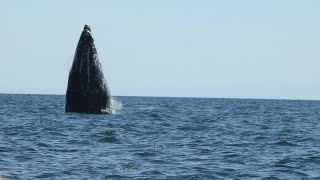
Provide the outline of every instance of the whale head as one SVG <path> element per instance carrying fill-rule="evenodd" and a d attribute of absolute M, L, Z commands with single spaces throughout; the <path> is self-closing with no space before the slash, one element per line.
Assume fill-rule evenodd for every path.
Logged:
<path fill-rule="evenodd" d="M 94 41 L 91 31 L 91 27 L 90 26 L 86 24 L 84 27 L 83 31 L 80 37 L 79 43 L 82 42 L 87 42 L 85 43 L 92 42 Z"/>
<path fill-rule="evenodd" d="M 92 34 L 91 29 L 89 25 L 85 25 L 81 34 L 76 50 L 74 57 L 73 63 L 69 75 L 68 84 L 66 96 L 66 112 L 74 112 L 97 113 L 101 113 L 102 109 L 110 107 L 111 101 L 111 96 L 104 77 L 101 65 L 99 61 L 97 52 Z"/>

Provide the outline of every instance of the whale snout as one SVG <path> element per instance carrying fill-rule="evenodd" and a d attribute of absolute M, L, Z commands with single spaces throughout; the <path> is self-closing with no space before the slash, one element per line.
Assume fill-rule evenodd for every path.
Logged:
<path fill-rule="evenodd" d="M 84 27 L 84 31 L 88 31 L 91 32 L 91 27 L 90 26 L 86 24 Z"/>
<path fill-rule="evenodd" d="M 93 41 L 93 38 L 91 32 L 91 27 L 90 26 L 86 24 L 84 27 L 83 32 L 82 34 L 84 34 L 80 37 L 83 38 L 84 40 L 88 40 Z"/>

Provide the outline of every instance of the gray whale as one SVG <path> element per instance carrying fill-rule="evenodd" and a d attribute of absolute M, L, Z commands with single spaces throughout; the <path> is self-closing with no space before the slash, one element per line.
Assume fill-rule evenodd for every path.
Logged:
<path fill-rule="evenodd" d="M 110 110 L 111 106 L 111 97 L 110 92 L 103 74 L 102 68 L 98 58 L 97 50 L 94 44 L 94 40 L 92 36 L 90 26 L 85 25 L 79 40 L 74 57 L 72 66 L 69 75 L 68 84 L 66 94 L 66 99 L 65 112 L 92 113 L 98 114 L 104 112 L 108 112 L 108 109 Z M 106 109 L 107 111 L 103 111 Z"/>

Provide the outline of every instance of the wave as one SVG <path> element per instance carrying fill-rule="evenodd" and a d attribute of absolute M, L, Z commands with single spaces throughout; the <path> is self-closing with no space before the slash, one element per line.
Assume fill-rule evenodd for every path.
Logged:
<path fill-rule="evenodd" d="M 111 114 L 118 114 L 121 110 L 123 106 L 121 101 L 117 100 L 115 97 L 111 97 L 111 104 L 110 108 L 107 108 L 102 110 L 102 113 Z"/>

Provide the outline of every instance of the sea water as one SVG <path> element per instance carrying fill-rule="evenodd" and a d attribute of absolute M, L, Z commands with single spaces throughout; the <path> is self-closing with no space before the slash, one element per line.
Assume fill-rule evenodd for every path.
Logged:
<path fill-rule="evenodd" d="M 88 114 L 64 113 L 65 96 L 43 95 L 12 95 L 0 94 L 0 178 L 7 179 L 320 179 L 320 101 L 231 99 L 197 98 L 132 97 L 114 97 L 118 109 L 113 114 Z"/>

